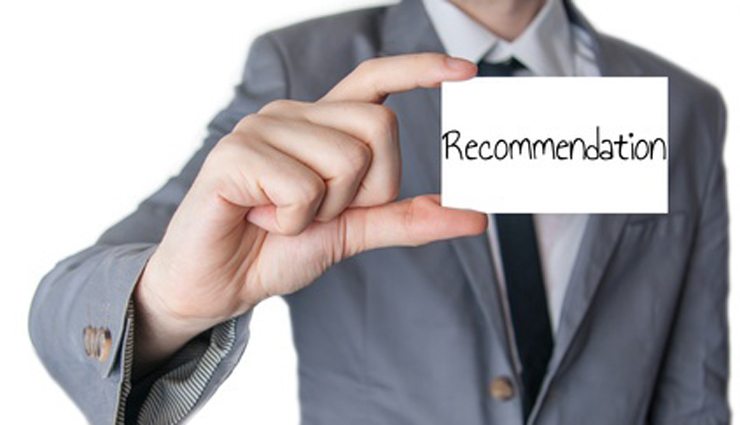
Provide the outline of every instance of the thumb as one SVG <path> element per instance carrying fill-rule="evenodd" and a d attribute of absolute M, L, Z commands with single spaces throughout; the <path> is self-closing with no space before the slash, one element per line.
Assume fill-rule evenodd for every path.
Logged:
<path fill-rule="evenodd" d="M 416 246 L 440 240 L 480 234 L 487 228 L 487 215 L 471 211 L 446 208 L 440 205 L 438 195 L 424 195 L 389 204 L 366 208 L 355 208 L 346 211 L 344 219 L 344 258 L 372 249 L 393 246 Z"/>

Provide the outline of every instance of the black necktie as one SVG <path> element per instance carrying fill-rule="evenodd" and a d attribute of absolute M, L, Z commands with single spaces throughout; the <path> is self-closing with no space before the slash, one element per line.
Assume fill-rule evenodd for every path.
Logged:
<path fill-rule="evenodd" d="M 478 64 L 478 76 L 491 76 L 504 77 L 513 76 L 514 72 L 525 69 L 525 66 L 515 58 L 512 57 L 505 61 L 492 63 L 491 62 L 481 61 Z"/>
<path fill-rule="evenodd" d="M 496 225 L 510 313 L 518 355 L 522 366 L 522 383 L 524 387 L 523 403 L 524 417 L 528 417 L 539 392 L 553 348 L 553 339 L 537 244 L 537 238 L 531 214 L 497 214 L 494 218 Z M 495 63 L 479 62 L 478 76 L 512 76 L 514 72 L 524 68 L 520 62 L 513 58 L 505 62 Z"/>

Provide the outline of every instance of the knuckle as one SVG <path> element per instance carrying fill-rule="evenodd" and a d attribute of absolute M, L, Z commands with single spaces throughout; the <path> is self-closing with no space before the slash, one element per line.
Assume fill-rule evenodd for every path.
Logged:
<path fill-rule="evenodd" d="M 370 181 L 366 180 L 363 184 L 365 188 L 364 195 L 362 202 L 362 206 L 377 206 L 387 204 L 396 200 L 400 193 L 400 186 L 390 181 L 375 178 Z"/>
<path fill-rule="evenodd" d="M 393 201 L 397 199 L 400 193 L 400 186 L 394 182 L 390 182 L 386 184 L 386 188 L 380 192 L 382 197 L 381 202 L 384 203 L 388 203 Z"/>
<path fill-rule="evenodd" d="M 376 205 L 381 205 L 386 204 L 392 202 L 398 198 L 400 190 L 399 186 L 388 181 L 384 181 L 382 182 L 376 182 L 375 190 L 373 192 L 372 203 Z"/>
<path fill-rule="evenodd" d="M 239 137 L 231 133 L 223 137 L 219 141 L 210 151 L 206 157 L 202 168 L 207 169 L 214 168 L 220 168 L 220 164 L 231 155 L 228 154 L 238 142 Z"/>
<path fill-rule="evenodd" d="M 350 141 L 341 144 L 344 152 L 344 160 L 339 162 L 340 169 L 340 173 L 345 174 L 356 175 L 364 172 L 370 164 L 373 156 L 371 148 L 365 143 L 357 141 Z"/>
<path fill-rule="evenodd" d="M 318 203 L 323 197 L 326 191 L 326 186 L 324 181 L 316 175 L 315 177 L 311 178 L 302 179 L 300 184 L 297 186 L 297 190 L 295 196 L 295 201 L 301 205 L 312 205 Z"/>
<path fill-rule="evenodd" d="M 221 151 L 232 148 L 234 146 L 239 145 L 243 143 L 244 136 L 239 133 L 233 132 L 228 134 L 221 138 L 212 151 Z"/>
<path fill-rule="evenodd" d="M 259 161 L 263 156 L 263 151 L 260 146 L 262 140 L 258 134 L 254 134 L 248 131 L 238 132 L 234 131 L 221 138 L 210 151 L 206 157 L 202 166 L 203 170 L 212 170 L 219 174 L 227 173 L 235 168 L 249 168 L 249 165 Z"/>
<path fill-rule="evenodd" d="M 297 105 L 298 102 L 286 99 L 277 99 L 266 104 L 259 110 L 259 114 L 280 114 L 280 113 L 293 108 Z"/>
<path fill-rule="evenodd" d="M 392 141 L 398 130 L 398 120 L 394 111 L 387 107 L 382 105 L 376 105 L 373 112 L 374 116 L 372 131 L 372 136 L 375 141 Z"/>
<path fill-rule="evenodd" d="M 395 131 L 398 126 L 398 121 L 397 116 L 393 110 L 386 106 L 382 105 L 375 105 L 377 106 L 376 110 L 377 120 L 379 124 L 390 131 Z"/>
<path fill-rule="evenodd" d="M 246 155 L 253 155 L 257 150 L 256 146 L 261 139 L 258 135 L 249 131 L 237 132 L 235 131 L 223 137 L 216 145 L 212 151 L 217 155 L 224 158 L 224 159 L 237 157 L 242 158 Z"/>
<path fill-rule="evenodd" d="M 373 190 L 374 197 L 373 201 L 378 204 L 386 204 L 394 201 L 400 196 L 400 181 L 397 177 L 386 175 L 382 175 L 374 181 L 374 192 Z"/>
<path fill-rule="evenodd" d="M 252 113 L 247 115 L 240 119 L 238 123 L 236 124 L 232 133 L 233 134 L 234 132 L 247 131 L 250 129 L 256 128 L 263 124 L 264 119 L 258 113 Z"/>
<path fill-rule="evenodd" d="M 300 234 L 313 221 L 320 202 L 325 194 L 326 188 L 322 179 L 317 176 L 313 178 L 302 178 L 291 185 L 291 212 L 288 217 L 279 224 L 280 228 L 279 233 L 292 236 Z"/>

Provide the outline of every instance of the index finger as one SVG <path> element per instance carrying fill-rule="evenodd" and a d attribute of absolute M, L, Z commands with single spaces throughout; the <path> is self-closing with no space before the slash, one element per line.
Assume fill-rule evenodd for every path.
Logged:
<path fill-rule="evenodd" d="M 359 65 L 322 98 L 321 101 L 350 101 L 382 103 L 389 94 L 420 88 L 426 88 L 437 87 L 442 81 L 454 81 L 463 80 L 473 77 L 477 71 L 476 65 L 466 60 L 439 53 L 419 53 L 415 54 L 392 56 L 369 59 Z"/>

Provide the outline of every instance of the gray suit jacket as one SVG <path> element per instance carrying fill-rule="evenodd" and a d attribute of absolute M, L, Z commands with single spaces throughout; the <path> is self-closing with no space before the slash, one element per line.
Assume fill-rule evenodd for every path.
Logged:
<path fill-rule="evenodd" d="M 529 424 L 728 424 L 728 341 L 726 307 L 728 283 L 728 218 L 722 151 L 726 112 L 718 90 L 660 57 L 595 31 L 568 1 L 570 18 L 593 34 L 599 66 L 603 76 L 669 76 L 670 91 L 670 213 L 665 215 L 594 215 L 590 217 L 566 296 L 549 369 Z M 30 333 L 41 360 L 93 423 L 134 422 L 166 423 L 181 420 L 205 403 L 229 374 L 247 345 L 249 313 L 219 326 L 193 340 L 167 364 L 143 382 L 130 382 L 133 319 L 129 302 L 132 288 L 209 150 L 242 117 L 278 97 L 315 101 L 362 60 L 381 55 L 443 50 L 419 0 L 405 0 L 398 5 L 369 9 L 313 20 L 263 35 L 253 42 L 242 80 L 230 105 L 213 119 L 206 142 L 179 174 L 141 204 L 135 212 L 105 232 L 93 246 L 60 262 L 42 281 L 31 308 Z M 313 285 L 285 298 L 290 308 L 299 363 L 301 414 L 303 424 L 523 424 L 517 377 L 486 237 L 480 236 L 435 243 L 423 247 L 383 249 L 365 253 L 334 266 Z M 439 91 L 418 90 L 390 97 L 386 104 L 398 113 L 403 161 L 402 197 L 439 191 Z"/>

